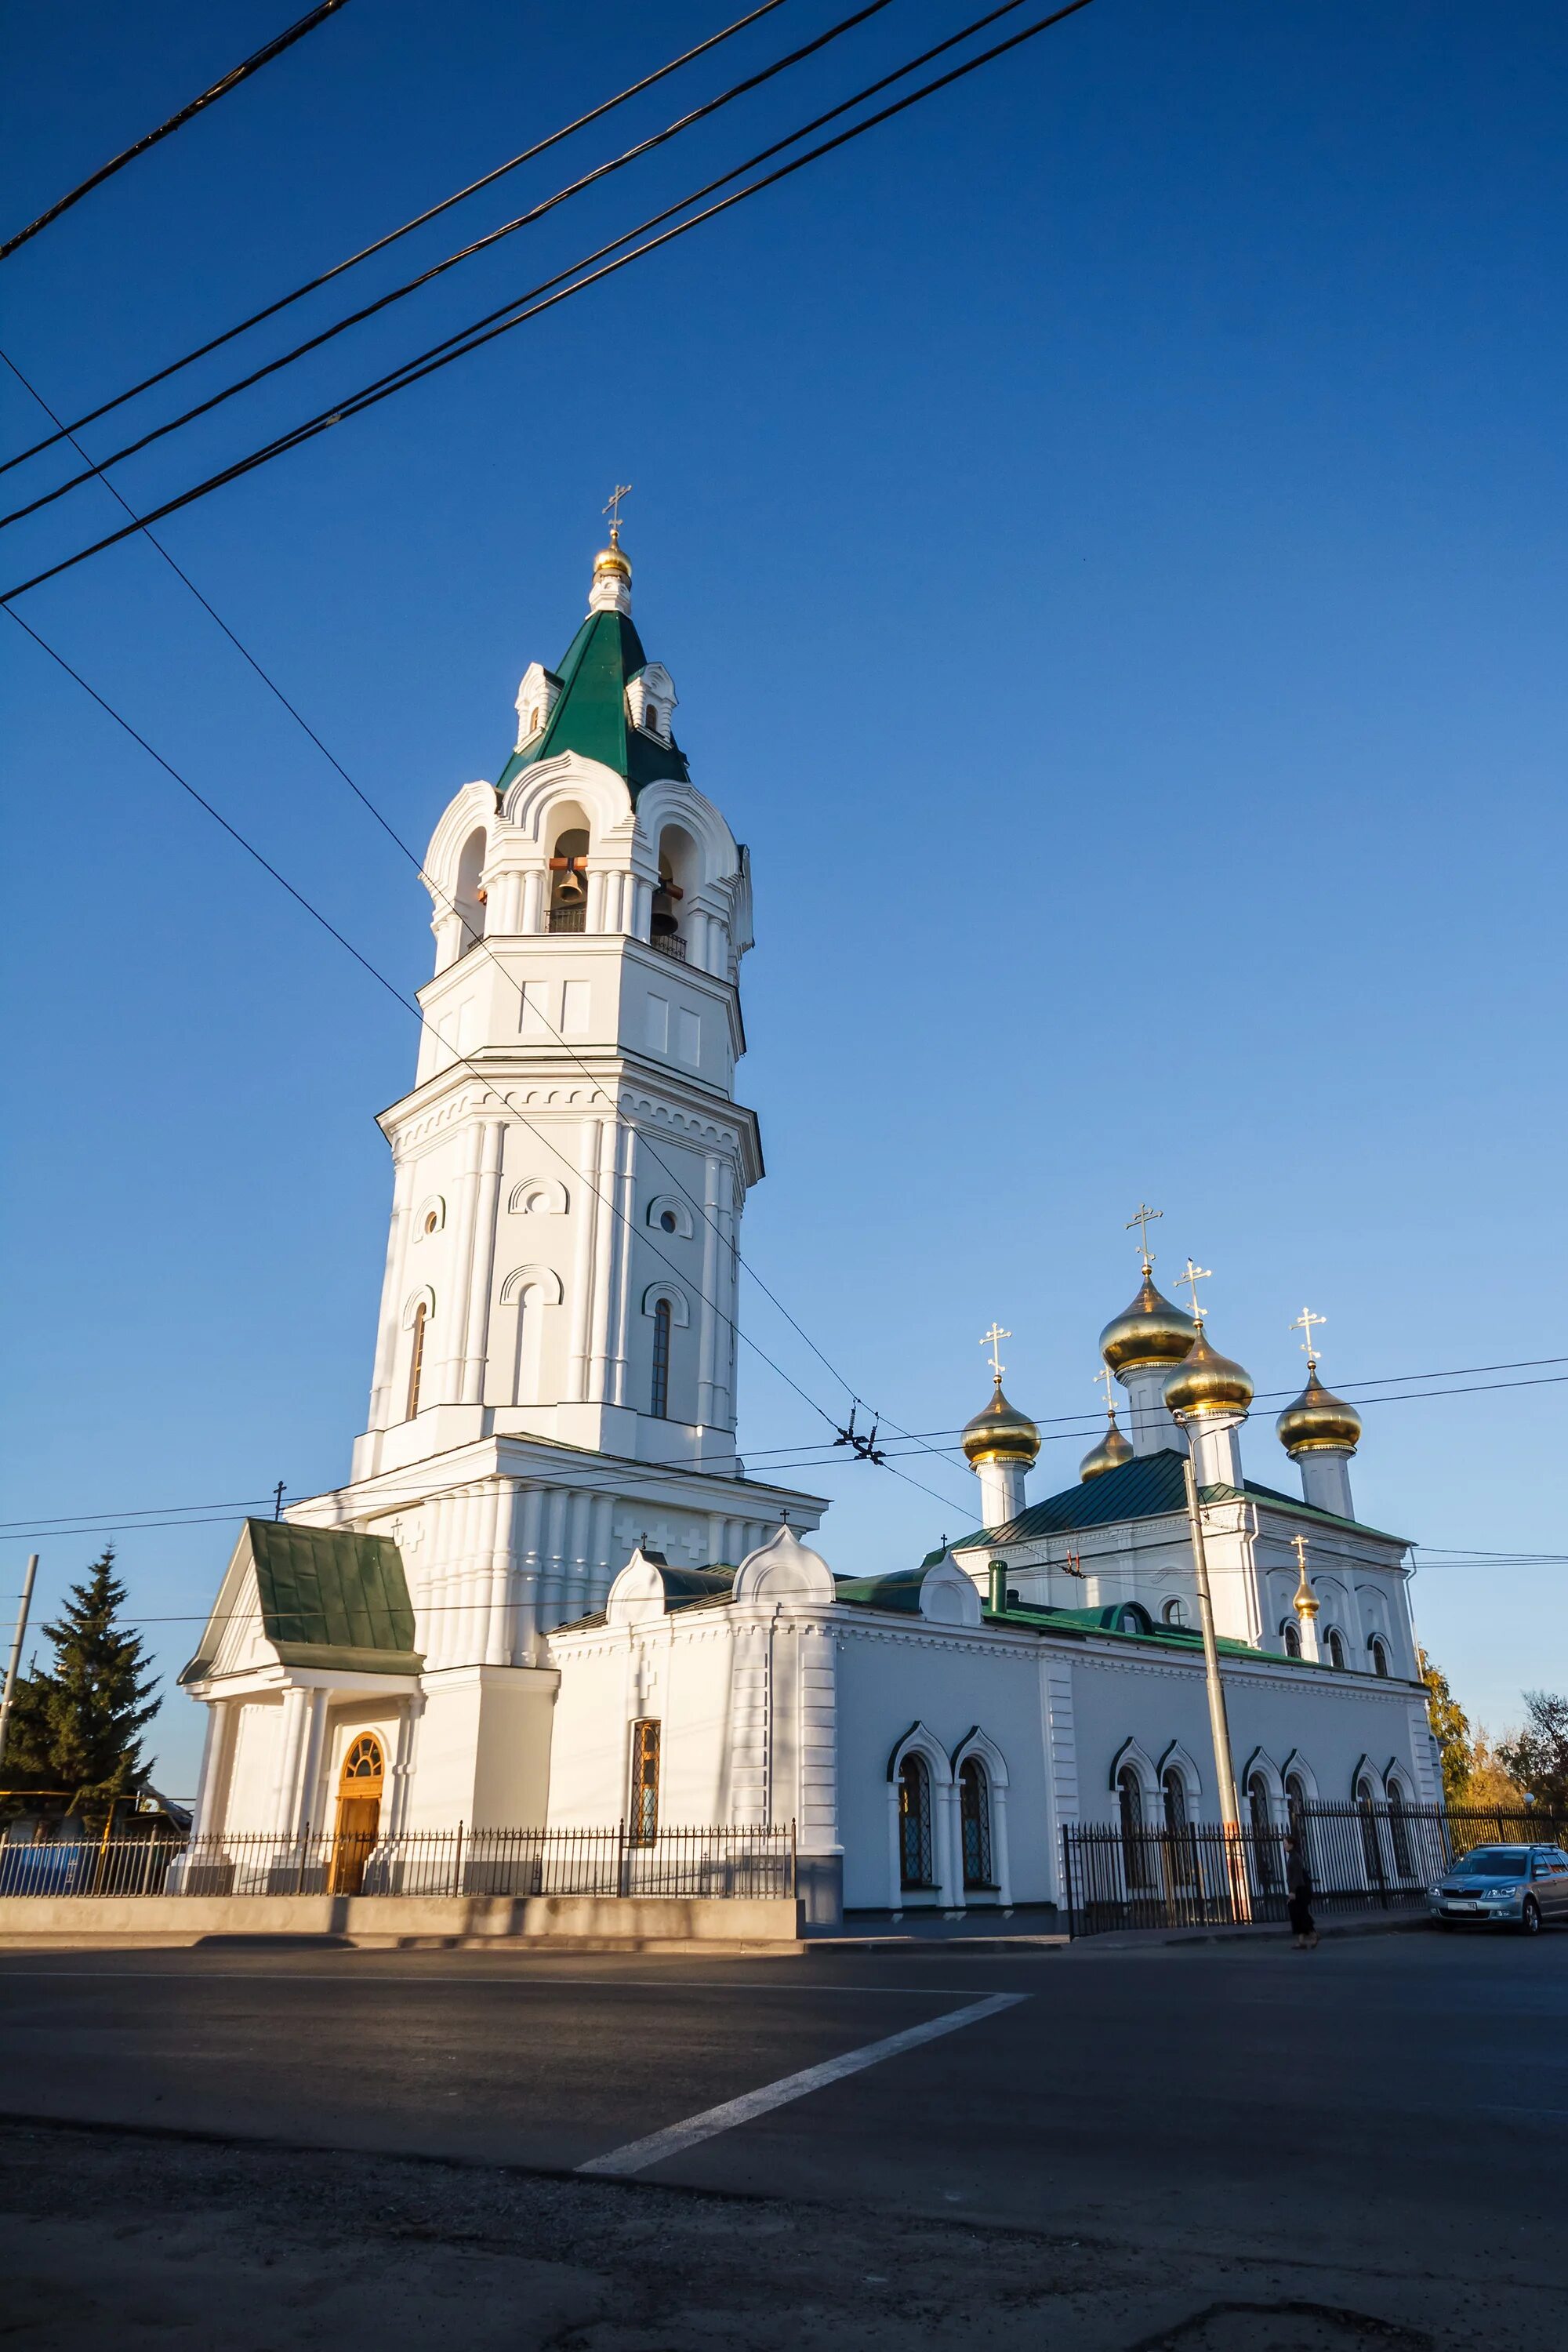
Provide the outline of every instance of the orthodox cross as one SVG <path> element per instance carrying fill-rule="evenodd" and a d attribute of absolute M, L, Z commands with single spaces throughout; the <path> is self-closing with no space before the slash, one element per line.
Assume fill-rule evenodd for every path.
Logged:
<path fill-rule="evenodd" d="M 285 1483 L 280 1480 L 275 1486 L 273 1494 L 275 1503 L 274 1520 L 280 1520 L 282 1499 L 287 1489 Z"/>
<path fill-rule="evenodd" d="M 1191 1294 L 1191 1311 L 1194 1320 L 1201 1323 L 1206 1310 L 1198 1305 L 1196 1284 L 1203 1279 L 1212 1278 L 1212 1270 L 1199 1268 L 1189 1255 L 1184 1273 L 1176 1278 L 1175 1287 L 1188 1286 Z"/>
<path fill-rule="evenodd" d="M 618 535 L 620 527 L 619 504 L 624 497 L 630 494 L 632 486 L 617 484 L 602 511 L 611 517 L 610 538 L 612 547 L 618 547 Z"/>
<path fill-rule="evenodd" d="M 1313 1344 L 1313 1327 L 1324 1324 L 1327 1318 L 1314 1313 L 1309 1308 L 1304 1308 L 1300 1317 L 1295 1318 L 1290 1327 L 1302 1328 L 1305 1335 L 1302 1346 L 1308 1356 L 1310 1372 L 1315 1371 L 1319 1359 Z"/>
<path fill-rule="evenodd" d="M 1114 1412 L 1115 1407 L 1114 1387 L 1115 1374 L 1109 1366 L 1103 1366 L 1094 1377 L 1095 1384 L 1105 1383 L 1105 1402 L 1109 1412 Z"/>
<path fill-rule="evenodd" d="M 1309 1539 L 1303 1535 L 1298 1534 L 1289 1539 L 1297 1555 L 1300 1578 L 1305 1582 L 1307 1574 L 1306 1559 Z"/>
<path fill-rule="evenodd" d="M 1145 1275 L 1150 1272 L 1153 1260 L 1148 1246 L 1148 1224 L 1163 1217 L 1163 1212 L 1150 1208 L 1147 1204 L 1141 1204 L 1123 1229 L 1131 1231 L 1136 1225 L 1140 1230 L 1141 1238 L 1140 1244 Z"/>
<path fill-rule="evenodd" d="M 998 1353 L 1000 1339 L 1013 1336 L 1011 1332 L 1004 1328 L 994 1320 L 985 1335 L 982 1335 L 979 1344 L 990 1347 L 990 1361 L 995 1381 L 999 1386 L 1005 1367 L 1000 1360 Z"/>

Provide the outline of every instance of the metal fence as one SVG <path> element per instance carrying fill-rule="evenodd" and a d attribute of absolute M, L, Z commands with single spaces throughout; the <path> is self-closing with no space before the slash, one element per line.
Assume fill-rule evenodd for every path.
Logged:
<path fill-rule="evenodd" d="M 289 1839 L 258 1833 L 185 1842 L 142 1837 L 0 1843 L 0 1897 L 338 1894 L 368 1895 L 639 1896 L 793 1897 L 796 1891 L 795 1827 L 663 1829 L 648 1843 L 635 1842 L 625 1822 L 610 1828 L 428 1831 L 385 1838 L 311 1832 Z"/>
<path fill-rule="evenodd" d="M 1563 1843 L 1568 1821 L 1550 1814 L 1378 1804 L 1312 1802 L 1293 1808 L 1290 1823 L 1261 1828 L 1249 1822 L 1230 1832 L 1217 1824 L 1178 1824 L 1131 1829 L 1116 1825 L 1068 1824 L 1063 1830 L 1064 1906 L 1073 1937 L 1087 1937 L 1117 1929 L 1284 1921 L 1288 1915 L 1286 1837 L 1295 1831 L 1312 1877 L 1311 1906 L 1315 1914 L 1415 1907 L 1457 1857 L 1483 1843 Z"/>

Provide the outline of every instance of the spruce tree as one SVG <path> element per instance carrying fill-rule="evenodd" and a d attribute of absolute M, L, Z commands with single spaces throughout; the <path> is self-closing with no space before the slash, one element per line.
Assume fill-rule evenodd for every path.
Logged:
<path fill-rule="evenodd" d="M 142 1639 L 116 1622 L 127 1591 L 114 1572 L 111 1545 L 71 1590 L 58 1619 L 43 1629 L 55 1650 L 52 1669 L 35 1673 L 19 1684 L 6 1763 L 6 1779 L 70 1792 L 74 1809 L 97 1806 L 142 1786 L 148 1774 L 140 1737 L 157 1712 L 155 1677 L 148 1674 Z"/>

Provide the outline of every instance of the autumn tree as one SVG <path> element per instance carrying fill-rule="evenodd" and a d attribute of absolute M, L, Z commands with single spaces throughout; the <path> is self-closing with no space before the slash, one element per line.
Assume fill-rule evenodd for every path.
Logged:
<path fill-rule="evenodd" d="M 1426 1688 L 1428 1723 L 1439 1750 L 1444 1801 L 1454 1806 L 1464 1803 L 1473 1768 L 1474 1753 L 1469 1724 L 1465 1711 L 1452 1695 L 1447 1679 L 1423 1650 L 1417 1653 L 1421 1678 Z"/>
<path fill-rule="evenodd" d="M 1507 1772 L 1543 1811 L 1568 1817 L 1568 1697 L 1538 1690 L 1525 1692 L 1526 1723 L 1520 1731 L 1498 1743 L 1498 1756 Z"/>

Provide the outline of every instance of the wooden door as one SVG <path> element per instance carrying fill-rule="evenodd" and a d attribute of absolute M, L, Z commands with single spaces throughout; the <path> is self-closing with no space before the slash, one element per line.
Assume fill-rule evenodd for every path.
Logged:
<path fill-rule="evenodd" d="M 341 1771 L 330 1887 L 333 1894 L 354 1895 L 362 1890 L 366 1864 L 377 1839 L 384 1785 L 384 1759 L 380 1743 L 373 1734 L 361 1734 L 351 1743 Z"/>

